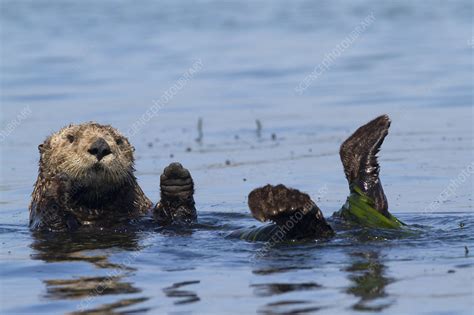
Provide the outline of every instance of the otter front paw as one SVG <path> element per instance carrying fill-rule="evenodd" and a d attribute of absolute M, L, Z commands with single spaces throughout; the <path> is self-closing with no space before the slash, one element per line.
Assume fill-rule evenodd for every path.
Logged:
<path fill-rule="evenodd" d="M 179 199 L 186 199 L 192 197 L 194 193 L 194 184 L 190 172 L 179 163 L 172 163 L 164 169 L 163 173 L 160 178 L 160 182 L 161 194 L 162 198 Z"/>
<path fill-rule="evenodd" d="M 194 195 L 194 184 L 191 176 L 188 170 L 183 167 L 180 163 L 172 163 L 167 167 L 165 168 L 160 178 L 161 199 L 154 209 L 154 216 L 156 221 L 163 225 L 174 223 L 190 223 L 195 221 L 197 217 L 193 195 Z"/>

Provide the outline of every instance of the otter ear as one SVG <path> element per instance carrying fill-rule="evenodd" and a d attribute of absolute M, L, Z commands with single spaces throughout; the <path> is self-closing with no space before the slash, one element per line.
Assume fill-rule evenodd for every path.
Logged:
<path fill-rule="evenodd" d="M 50 142 L 48 141 L 46 141 L 44 142 L 39 145 L 38 144 L 38 149 L 41 155 L 42 154 L 50 147 Z"/>

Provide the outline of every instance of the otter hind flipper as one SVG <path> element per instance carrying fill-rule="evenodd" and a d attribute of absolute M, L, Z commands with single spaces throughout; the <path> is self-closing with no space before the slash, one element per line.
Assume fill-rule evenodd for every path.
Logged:
<path fill-rule="evenodd" d="M 173 223 L 191 223 L 197 220 L 194 198 L 194 183 L 192 178 L 190 172 L 179 163 L 172 163 L 165 168 L 160 178 L 161 200 L 155 207 L 154 212 L 154 217 L 160 224 L 165 225 Z"/>
<path fill-rule="evenodd" d="M 288 188 L 281 184 L 276 186 L 269 185 L 253 190 L 248 197 L 248 204 L 253 216 L 258 220 L 263 222 L 267 221 L 271 221 L 277 224 L 284 232 L 284 238 L 290 239 L 314 238 L 331 236 L 333 232 L 330 226 L 327 224 L 321 211 L 308 195 L 295 189 Z"/>
<path fill-rule="evenodd" d="M 302 193 L 297 190 L 285 187 L 286 186 L 280 184 L 276 186 L 268 185 L 253 190 L 248 197 L 248 204 L 253 216 L 258 220 L 262 222 L 268 221 L 279 222 L 281 218 L 285 218 L 298 211 L 305 215 L 307 213 L 312 209 L 315 204 L 307 194 Z"/>
<path fill-rule="evenodd" d="M 389 216 L 388 205 L 379 177 L 380 166 L 377 159 L 377 155 L 384 140 L 387 135 L 391 122 L 387 115 L 382 115 L 357 129 L 349 138 L 344 141 L 340 148 L 340 156 L 344 169 L 345 175 L 352 191 L 354 185 L 358 187 L 368 196 L 373 199 L 376 209 L 385 216 Z"/>

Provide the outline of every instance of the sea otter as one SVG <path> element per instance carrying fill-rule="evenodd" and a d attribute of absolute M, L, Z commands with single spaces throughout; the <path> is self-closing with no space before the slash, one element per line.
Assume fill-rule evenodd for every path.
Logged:
<path fill-rule="evenodd" d="M 77 125 L 70 125 L 51 135 L 39 147 L 40 156 L 38 177 L 34 186 L 30 208 L 30 227 L 35 230 L 46 230 L 57 231 L 75 229 L 81 226 L 112 227 L 135 221 L 145 216 L 152 216 L 158 224 L 189 223 L 196 221 L 196 211 L 193 198 L 194 184 L 188 171 L 178 163 L 173 163 L 166 167 L 160 180 L 161 200 L 154 206 L 141 189 L 134 175 L 134 149 L 126 138 L 111 126 L 91 122 Z"/>
<path fill-rule="evenodd" d="M 50 136 L 39 148 L 40 152 L 39 173 L 30 207 L 30 226 L 34 229 L 63 230 L 76 228 L 83 225 L 105 227 L 128 223 L 151 214 L 159 225 L 191 223 L 196 221 L 196 211 L 194 203 L 194 183 L 188 170 L 178 163 L 173 163 L 166 167 L 160 179 L 161 199 L 154 207 L 140 188 L 133 174 L 133 148 L 125 137 L 112 127 L 91 123 L 79 125 L 71 125 Z M 388 132 L 391 120 L 384 114 L 356 130 L 341 146 L 340 155 L 351 193 L 341 210 L 333 214 L 333 219 L 339 219 L 349 224 L 355 224 L 372 228 L 385 228 L 396 229 L 405 225 L 388 212 L 388 204 L 379 177 L 380 168 L 377 159 L 377 154 Z M 279 240 L 290 240 L 327 238 L 336 234 L 318 207 L 306 193 L 280 185 L 266 185 L 251 192 L 248 197 L 248 204 L 253 216 L 260 221 L 272 221 L 273 223 L 256 228 L 235 231 L 231 236 L 249 240 L 272 240 L 277 234 Z"/>
<path fill-rule="evenodd" d="M 404 224 L 388 212 L 388 203 L 379 176 L 380 168 L 377 159 L 377 155 L 390 127 L 390 118 L 386 115 L 382 115 L 359 128 L 346 140 L 342 144 L 340 148 L 340 156 L 349 185 L 350 194 L 342 208 L 333 215 L 333 220 L 342 221 L 346 224 L 355 225 L 371 228 L 381 228 L 396 229 L 401 228 Z M 333 228 L 327 223 L 321 211 L 308 195 L 297 190 L 280 185 L 274 186 L 268 185 L 252 191 L 248 197 L 248 204 L 252 214 L 259 222 L 271 221 L 272 223 L 256 228 L 245 229 L 233 232 L 231 236 L 254 241 L 313 239 L 330 237 L 334 235 Z"/>

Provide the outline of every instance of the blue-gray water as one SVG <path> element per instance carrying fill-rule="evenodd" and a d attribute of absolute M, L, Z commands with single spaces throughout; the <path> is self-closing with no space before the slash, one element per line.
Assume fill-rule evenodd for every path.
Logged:
<path fill-rule="evenodd" d="M 105 313 L 196 314 L 360 313 L 378 311 L 390 314 L 473 314 L 473 228 L 473 65 L 472 4 L 468 1 L 290 1 L 229 2 L 215 1 L 0 1 L 0 6 L 1 195 L 0 312 L 6 314 L 61 314 L 87 310 Z M 137 132 L 128 132 L 136 149 L 138 182 L 151 199 L 157 201 L 159 174 L 170 161 L 180 161 L 192 172 L 197 186 L 196 197 L 201 226 L 188 230 L 53 235 L 48 237 L 32 234 L 28 228 L 28 204 L 37 169 L 37 146 L 48 135 L 66 124 L 92 120 L 111 124 L 125 132 L 138 125 Z M 381 175 L 392 212 L 409 224 L 416 224 L 422 232 L 409 237 L 373 240 L 340 236 L 326 243 L 279 245 L 264 251 L 265 244 L 224 238 L 232 229 L 259 224 L 248 215 L 246 194 L 259 185 L 281 182 L 309 193 L 328 217 L 344 203 L 348 190 L 338 155 L 338 145 L 357 127 L 381 113 L 388 113 L 394 123 L 381 151 Z M 295 88 L 369 16 L 369 24 L 300 94 Z M 137 122 L 159 100 L 160 110 L 145 125 Z M 196 143 L 198 117 L 203 119 L 203 143 Z M 178 81 L 196 62 L 200 65 L 189 80 Z M 256 119 L 263 125 L 260 138 L 256 131 Z"/>

